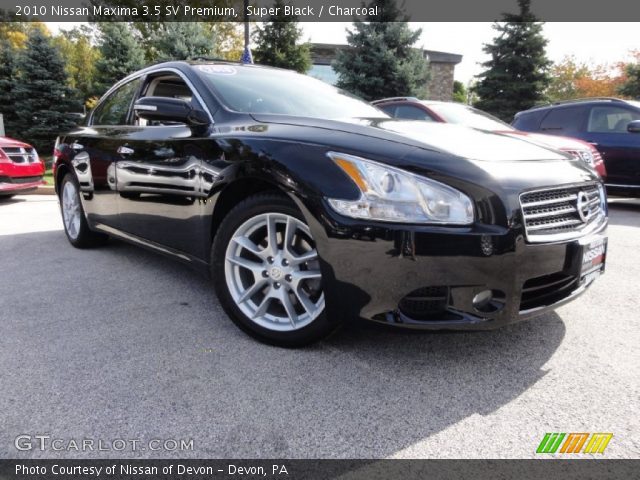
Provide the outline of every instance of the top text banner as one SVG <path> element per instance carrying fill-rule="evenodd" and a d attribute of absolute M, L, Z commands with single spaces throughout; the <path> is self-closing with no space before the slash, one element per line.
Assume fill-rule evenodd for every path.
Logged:
<path fill-rule="evenodd" d="M 376 1 L 364 3 L 360 0 L 289 0 L 277 11 L 274 0 L 199 0 L 40 0 L 0 0 L 0 21 L 28 21 L 32 20 L 52 22 L 119 21 L 133 22 L 174 21 L 221 22 L 250 20 L 260 22 L 269 20 L 272 15 L 295 15 L 298 22 L 351 22 L 357 19 L 368 21 L 389 21 L 388 12 Z M 398 0 L 397 7 L 405 17 L 401 20 L 417 22 L 428 21 L 493 21 L 501 19 L 503 13 L 516 13 L 518 9 L 517 0 Z M 640 7 L 637 2 L 628 0 L 581 0 L 532 0 L 531 10 L 543 21 L 593 22 L 614 21 L 640 21 Z M 585 30 L 585 35 L 597 35 L 597 27 Z"/>

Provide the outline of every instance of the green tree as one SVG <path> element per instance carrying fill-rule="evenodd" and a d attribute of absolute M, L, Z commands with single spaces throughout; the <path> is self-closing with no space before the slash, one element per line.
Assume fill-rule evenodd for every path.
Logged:
<path fill-rule="evenodd" d="M 17 119 L 14 103 L 14 89 L 16 81 L 16 67 L 17 55 L 16 50 L 8 39 L 4 38 L 0 40 L 0 112 L 3 116 L 3 122 L 7 136 L 15 136 Z"/>
<path fill-rule="evenodd" d="M 486 44 L 483 50 L 492 57 L 482 65 L 486 70 L 478 76 L 479 81 L 475 89 L 481 100 L 474 106 L 493 114 L 506 121 L 510 121 L 516 112 L 527 109 L 544 99 L 544 93 L 550 81 L 548 70 L 550 63 L 546 56 L 545 49 L 547 41 L 542 34 L 542 25 L 530 10 L 530 0 L 518 0 L 520 11 L 516 14 L 503 14 L 503 22 L 495 23 L 493 27 L 498 33 L 491 44 Z"/>
<path fill-rule="evenodd" d="M 369 6 L 379 5 L 382 14 L 378 16 L 367 16 L 365 21 L 356 20 L 353 25 L 353 30 L 347 30 L 347 40 L 350 47 L 339 52 L 332 66 L 338 74 L 338 86 L 368 100 L 386 97 L 411 95 L 420 97 L 426 95 L 426 86 L 429 76 L 428 65 L 421 50 L 413 47 L 421 35 L 421 29 L 412 31 L 407 24 L 407 18 L 402 15 L 394 0 L 373 0 Z"/>
<path fill-rule="evenodd" d="M 467 102 L 467 90 L 463 83 L 459 81 L 454 81 L 453 88 L 453 100 L 456 102 L 466 104 Z"/>
<path fill-rule="evenodd" d="M 632 98 L 640 99 L 640 50 L 633 53 L 637 62 L 627 64 L 623 67 L 626 77 L 623 83 L 619 88 L 618 91 L 621 95 Z"/>
<path fill-rule="evenodd" d="M 294 70 L 304 74 L 311 66 L 310 47 L 308 43 L 300 43 L 303 33 L 302 29 L 298 27 L 297 16 L 293 15 L 285 15 L 284 8 L 285 4 L 284 0 L 277 0 L 273 6 L 278 8 L 276 15 L 271 15 L 269 20 L 262 28 L 258 28 L 254 36 L 256 44 L 253 52 L 255 63 Z"/>
<path fill-rule="evenodd" d="M 151 44 L 154 48 L 153 57 L 160 60 L 184 60 L 201 56 L 214 56 L 218 55 L 214 31 L 208 27 L 208 25 L 201 22 L 166 22 L 162 29 L 151 34 Z"/>
<path fill-rule="evenodd" d="M 31 143 L 40 151 L 49 154 L 53 149 L 55 139 L 58 134 L 73 127 L 75 123 L 69 113 L 79 110 L 79 105 L 73 101 L 72 91 L 67 85 L 67 76 L 62 58 L 49 37 L 45 36 L 39 29 L 33 29 L 29 34 L 25 48 L 19 57 L 17 64 L 18 76 L 13 90 L 14 106 L 16 112 L 18 137 Z"/>
<path fill-rule="evenodd" d="M 128 24 L 120 22 L 100 22 L 98 26 L 99 33 L 98 46 L 100 57 L 96 64 L 96 91 L 100 95 L 110 88 L 113 84 L 145 65 L 144 51 L 139 45 L 138 40 L 133 34 Z"/>
<path fill-rule="evenodd" d="M 74 28 L 68 31 L 62 31 L 58 36 L 54 38 L 54 42 L 59 49 L 63 58 L 69 81 L 69 86 L 73 90 L 78 101 L 84 104 L 91 98 L 95 97 L 99 93 L 96 88 L 96 64 L 100 57 L 100 53 L 93 40 L 94 32 L 93 28 L 83 25 L 84 26 Z"/>

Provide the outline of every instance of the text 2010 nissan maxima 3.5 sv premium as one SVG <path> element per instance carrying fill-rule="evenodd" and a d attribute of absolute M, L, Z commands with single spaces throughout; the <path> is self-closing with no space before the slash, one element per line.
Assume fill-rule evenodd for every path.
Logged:
<path fill-rule="evenodd" d="M 346 318 L 361 317 L 392 325 L 428 329 L 490 329 L 542 313 L 580 295 L 605 268 L 607 212 L 605 193 L 597 174 L 587 165 L 561 153 L 515 138 L 453 125 L 393 120 L 377 108 L 317 80 L 285 70 L 202 61 L 161 63 L 130 75 L 107 92 L 87 120 L 87 125 L 59 137 L 55 152 L 55 176 L 66 235 L 75 247 L 93 246 L 111 235 L 185 261 L 210 273 L 221 304 L 239 328 L 265 342 L 291 347 L 315 341 L 333 331 Z"/>

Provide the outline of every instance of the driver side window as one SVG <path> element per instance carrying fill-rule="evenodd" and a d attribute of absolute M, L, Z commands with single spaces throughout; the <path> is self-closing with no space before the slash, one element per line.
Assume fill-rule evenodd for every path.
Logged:
<path fill-rule="evenodd" d="M 147 81 L 140 98 L 147 97 L 163 97 L 179 99 L 187 101 L 194 109 L 203 109 L 195 97 L 191 89 L 181 77 L 171 73 L 166 73 L 150 77 Z M 151 122 L 140 118 L 135 118 L 135 124 L 141 126 L 156 126 L 179 125 L 177 122 L 159 121 L 155 121 Z"/>
<path fill-rule="evenodd" d="M 110 126 L 125 125 L 129 124 L 129 112 L 133 99 L 137 92 L 141 83 L 141 79 L 137 78 L 123 85 L 109 95 L 97 108 L 92 117 L 91 125 L 106 126 Z"/>

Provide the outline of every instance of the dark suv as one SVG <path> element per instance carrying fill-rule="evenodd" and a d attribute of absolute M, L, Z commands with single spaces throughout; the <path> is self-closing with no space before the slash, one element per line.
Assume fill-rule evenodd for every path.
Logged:
<path fill-rule="evenodd" d="M 604 160 L 607 173 L 606 186 L 610 194 L 640 196 L 640 102 L 623 100 L 612 98 L 593 98 L 589 99 L 575 100 L 537 107 L 516 114 L 512 125 L 519 130 L 574 137 L 589 142 L 598 149 Z"/>

